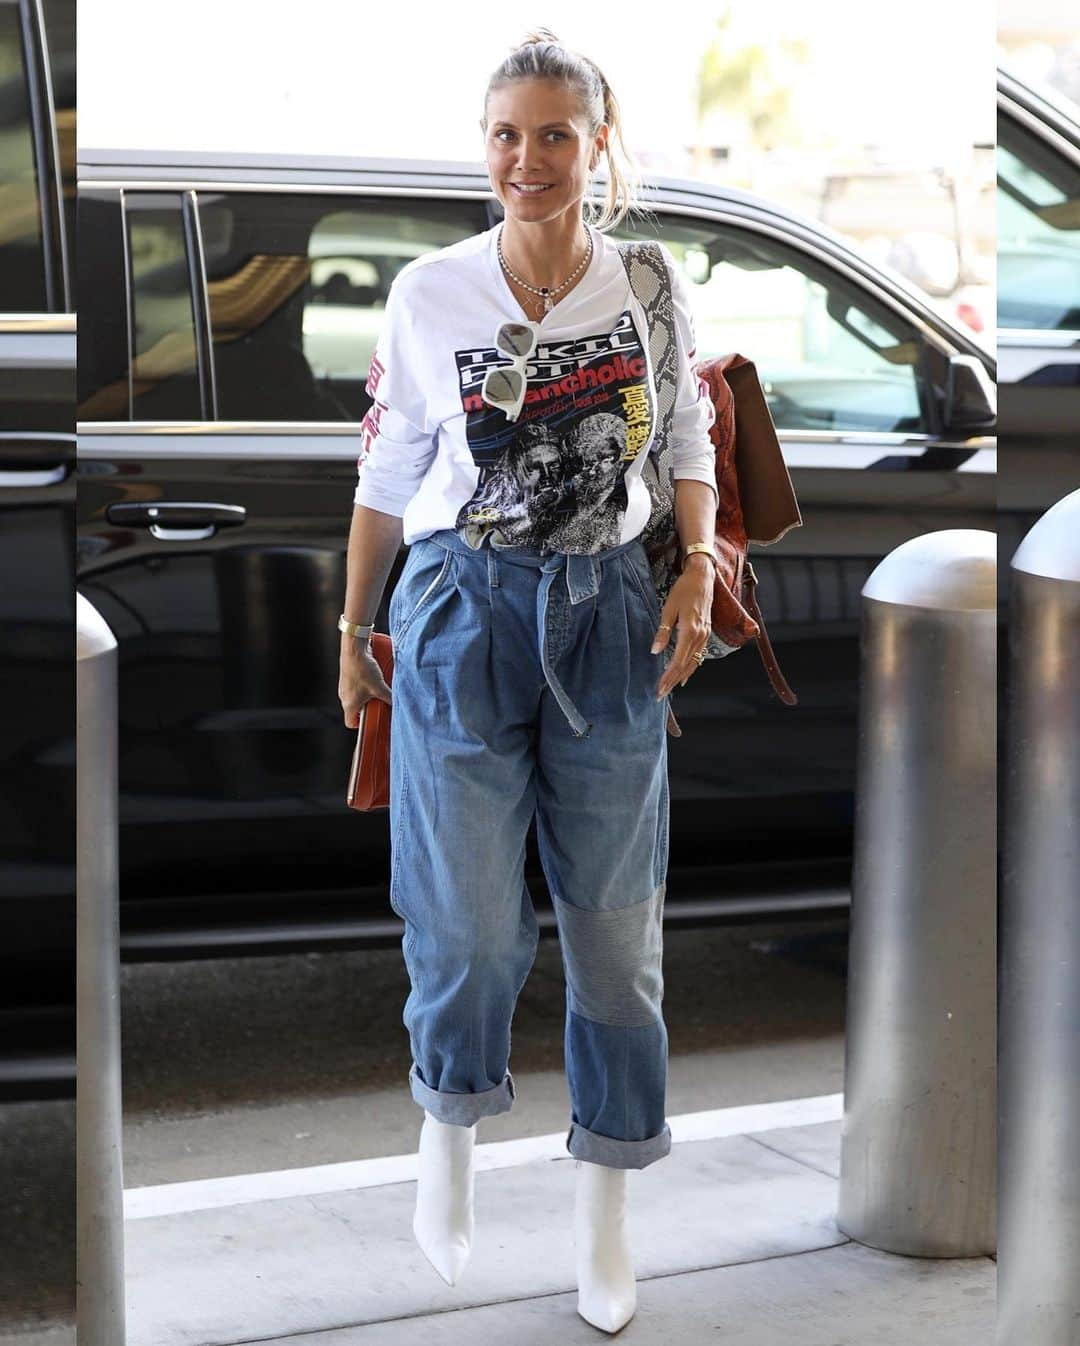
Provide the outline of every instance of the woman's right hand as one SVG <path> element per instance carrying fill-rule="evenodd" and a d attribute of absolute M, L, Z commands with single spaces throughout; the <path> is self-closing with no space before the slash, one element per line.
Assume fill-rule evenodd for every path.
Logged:
<path fill-rule="evenodd" d="M 339 698 L 343 709 L 345 726 L 354 730 L 358 728 L 360 710 L 367 701 L 375 697 L 392 705 L 392 690 L 385 680 L 378 662 L 365 643 L 361 643 L 350 636 L 348 645 L 343 643 L 340 657 Z"/>

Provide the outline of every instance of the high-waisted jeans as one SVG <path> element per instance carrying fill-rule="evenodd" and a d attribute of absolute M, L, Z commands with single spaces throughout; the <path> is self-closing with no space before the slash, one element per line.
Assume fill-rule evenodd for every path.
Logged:
<path fill-rule="evenodd" d="M 413 543 L 388 608 L 394 658 L 391 746 L 391 906 L 406 925 L 401 945 L 412 988 L 402 1012 L 414 1059 L 408 1078 L 414 1100 L 440 1121 L 466 1126 L 511 1109 L 516 1092 L 509 1068 L 511 1016 L 536 954 L 539 928 L 524 875 L 527 830 L 535 813 L 539 851 L 557 922 L 566 986 L 565 1057 L 572 1114 L 566 1149 L 577 1158 L 617 1168 L 642 1168 L 670 1153 L 671 1135 L 665 1117 L 668 1040 L 662 1013 L 662 916 L 668 859 L 669 815 L 666 721 L 669 697 L 656 700 L 657 685 L 670 654 L 649 652 L 661 613 L 640 539 L 589 556 L 500 546 L 473 550 L 450 528 Z"/>

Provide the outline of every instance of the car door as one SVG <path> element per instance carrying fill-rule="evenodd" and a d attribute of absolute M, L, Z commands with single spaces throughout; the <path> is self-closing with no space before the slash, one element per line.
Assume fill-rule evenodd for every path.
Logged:
<path fill-rule="evenodd" d="M 683 737 L 672 742 L 674 826 L 696 836 L 704 854 L 727 831 L 744 847 L 780 845 L 808 855 L 841 851 L 850 844 L 855 758 L 861 588 L 884 554 L 918 533 L 947 528 L 994 528 L 993 414 L 949 426 L 944 399 L 954 347 L 867 271 L 852 265 L 804 229 L 785 225 L 783 213 L 716 212 L 659 204 L 655 224 L 620 229 L 621 237 L 660 237 L 684 272 L 694 308 L 697 362 L 735 350 L 755 361 L 805 522 L 773 547 L 751 546 L 760 604 L 781 667 L 800 700 L 794 709 L 778 701 L 754 647 L 706 664 L 679 695 Z M 989 376 L 979 364 L 982 387 L 992 395 Z"/>
<path fill-rule="evenodd" d="M 385 891 L 388 854 L 385 817 L 348 811 L 343 798 L 353 743 L 337 700 L 339 631 L 361 419 L 370 405 L 364 387 L 390 282 L 409 259 L 477 232 L 483 215 L 476 198 L 414 199 L 404 196 L 287 189 L 245 182 L 184 187 L 142 181 L 118 188 L 84 185 L 81 240 L 95 281 L 83 318 L 93 362 L 80 386 L 79 589 L 97 604 L 120 638 L 121 877 L 126 949 L 150 949 L 169 899 L 189 902 L 178 924 L 203 920 L 188 900 L 204 893 L 221 920 L 220 897 L 236 903 L 237 919 L 266 927 L 293 905 L 280 895 L 310 890 L 309 918 L 324 899 L 356 917 L 358 889 Z"/>
<path fill-rule="evenodd" d="M 0 1097 L 71 1096 L 74 1086 L 74 901 L 75 811 L 74 602 L 71 588 L 75 445 L 74 418 L 76 343 L 66 228 L 70 217 L 59 126 L 74 128 L 73 82 L 65 79 L 74 62 L 74 5 L 50 0 L 43 8 L 24 0 L 0 0 L 0 527 L 0 1081 Z"/>
<path fill-rule="evenodd" d="M 1003 72 L 999 72 L 998 131 L 998 334 L 1002 421 L 1008 451 L 1002 458 L 1000 489 L 1003 566 L 1007 566 L 1020 540 L 1046 508 L 1080 485 L 1080 229 L 1080 127 Z"/>

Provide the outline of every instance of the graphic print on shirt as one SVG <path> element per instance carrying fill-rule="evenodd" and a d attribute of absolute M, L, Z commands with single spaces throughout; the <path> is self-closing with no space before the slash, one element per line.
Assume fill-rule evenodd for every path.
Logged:
<path fill-rule="evenodd" d="M 580 553 L 618 544 L 628 498 L 625 474 L 651 439 L 654 413 L 648 382 L 646 356 L 629 310 L 624 310 L 611 330 L 592 336 L 540 341 L 526 368 L 528 382 L 524 402 L 516 422 L 481 400 L 480 390 L 487 370 L 510 363 L 493 347 L 455 351 L 469 450 L 480 471 L 476 489 L 458 513 L 455 528 L 472 547 L 479 548 L 489 533 L 501 545 Z"/>

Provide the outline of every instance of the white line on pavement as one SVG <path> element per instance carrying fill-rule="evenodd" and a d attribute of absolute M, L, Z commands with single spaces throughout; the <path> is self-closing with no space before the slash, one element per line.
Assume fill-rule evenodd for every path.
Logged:
<path fill-rule="evenodd" d="M 339 1163 L 132 1188 L 124 1191 L 124 1220 L 129 1221 L 266 1201 L 409 1182 L 417 1180 L 417 1154 L 411 1153 Z M 839 1120 L 843 1117 L 843 1093 L 691 1113 L 668 1118 L 673 1144 L 713 1139 Z M 477 1172 L 511 1167 L 541 1160 L 568 1160 L 565 1130 L 554 1134 L 475 1145 L 475 1168 Z"/>

